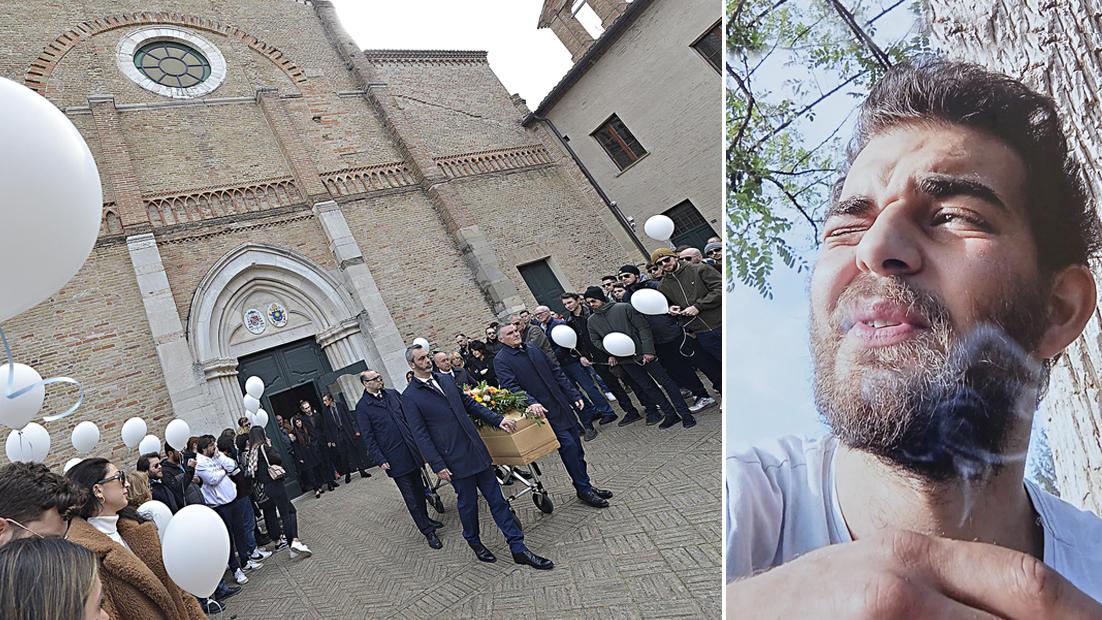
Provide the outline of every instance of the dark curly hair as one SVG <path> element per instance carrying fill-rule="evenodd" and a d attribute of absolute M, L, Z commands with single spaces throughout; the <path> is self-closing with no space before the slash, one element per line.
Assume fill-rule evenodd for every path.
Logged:
<path fill-rule="evenodd" d="M 1100 247 L 1099 223 L 1085 188 L 1078 163 L 1071 156 L 1054 101 L 1010 77 L 989 71 L 979 65 L 925 56 L 893 66 L 874 87 L 863 104 L 847 152 L 847 169 L 873 137 L 895 127 L 912 123 L 937 122 L 971 128 L 1001 140 L 1022 159 L 1026 170 L 1026 195 L 1024 200 L 1028 223 L 1037 249 L 1039 267 L 1043 273 L 1050 274 L 1068 265 L 1088 265 L 1088 259 L 1096 256 Z M 845 174 L 834 187 L 833 202 L 837 201 Z"/>
<path fill-rule="evenodd" d="M 0 467 L 0 518 L 12 519 L 22 522 L 36 521 L 46 510 L 55 509 L 65 518 L 72 516 L 77 506 L 82 503 L 82 491 L 62 476 L 50 471 L 44 464 L 36 463 L 16 462 Z"/>

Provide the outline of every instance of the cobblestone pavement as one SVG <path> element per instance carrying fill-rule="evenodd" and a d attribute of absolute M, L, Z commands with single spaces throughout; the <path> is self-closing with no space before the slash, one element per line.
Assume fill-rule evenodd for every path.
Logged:
<path fill-rule="evenodd" d="M 442 550 L 431 550 L 414 527 L 395 485 L 377 468 L 370 479 L 358 478 L 317 500 L 307 495 L 297 501 L 301 537 L 314 551 L 313 558 L 290 560 L 285 551 L 272 556 L 237 596 L 229 600 L 224 618 L 522 618 L 718 618 L 721 614 L 721 411 L 714 407 L 697 416 L 699 424 L 692 429 L 647 427 L 641 421 L 623 428 L 607 425 L 596 439 L 584 444 L 591 477 L 598 486 L 616 492 L 609 509 L 595 509 L 578 502 L 557 453 L 540 461 L 555 507 L 551 515 L 538 511 L 528 495 L 514 501 L 530 549 L 556 562 L 554 570 L 542 572 L 513 564 L 507 546 L 482 501 L 480 519 L 483 543 L 499 558 L 493 565 L 479 562 L 464 542 L 451 486 L 440 489 L 447 510 L 442 516 L 430 509 L 430 515 L 444 522 Z"/>

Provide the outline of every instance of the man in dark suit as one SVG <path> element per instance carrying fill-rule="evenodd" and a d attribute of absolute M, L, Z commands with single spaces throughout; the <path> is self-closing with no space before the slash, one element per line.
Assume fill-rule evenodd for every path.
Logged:
<path fill-rule="evenodd" d="M 358 469 L 361 478 L 367 478 L 371 475 L 364 470 L 357 448 L 359 444 L 361 435 L 346 407 L 341 403 L 337 402 L 329 392 L 323 395 L 322 429 L 331 462 L 341 471 L 345 474 L 345 484 L 350 483 L 352 468 Z"/>
<path fill-rule="evenodd" d="M 360 379 L 366 390 L 356 406 L 356 420 L 368 447 L 369 456 L 394 480 L 417 527 L 426 538 L 430 547 L 434 549 L 442 549 L 442 544 L 435 531 L 444 525 L 440 522 L 432 519 L 427 515 L 425 489 L 421 474 L 422 459 L 402 411 L 400 396 L 394 389 L 385 389 L 382 375 L 373 369 L 360 373 Z"/>
<path fill-rule="evenodd" d="M 576 490 L 578 498 L 590 506 L 604 508 L 609 505 L 607 499 L 612 498 L 612 492 L 594 488 L 589 479 L 579 432 L 571 406 L 581 409 L 583 404 L 581 395 L 559 367 L 552 365 L 546 355 L 538 347 L 523 343 L 519 332 L 513 324 L 503 324 L 498 331 L 498 340 L 504 345 L 495 357 L 494 364 L 501 388 L 517 391 L 523 390 L 527 395 L 529 412 L 547 419 L 560 444 L 559 454 Z"/>
<path fill-rule="evenodd" d="M 470 374 L 463 368 L 457 367 L 452 364 L 450 356 L 445 352 L 441 351 L 434 354 L 433 358 L 435 367 L 440 374 L 446 375 L 454 381 L 461 390 L 469 386 L 475 386 L 477 383 Z"/>
<path fill-rule="evenodd" d="M 457 506 L 463 526 L 464 537 L 480 561 L 493 562 L 497 559 L 480 541 L 477 496 L 479 491 L 488 504 L 494 519 L 508 542 L 514 561 L 542 570 L 554 568 L 552 562 L 533 553 L 525 546 L 522 533 L 502 494 L 491 465 L 491 458 L 469 415 L 474 415 L 485 422 L 509 432 L 515 431 L 515 422 L 489 410 L 461 391 L 452 379 L 442 374 L 432 372 L 432 361 L 428 350 L 416 345 L 407 349 L 406 358 L 415 375 L 402 395 L 401 401 L 404 414 L 422 455 L 440 478 L 451 482 L 457 493 Z"/>

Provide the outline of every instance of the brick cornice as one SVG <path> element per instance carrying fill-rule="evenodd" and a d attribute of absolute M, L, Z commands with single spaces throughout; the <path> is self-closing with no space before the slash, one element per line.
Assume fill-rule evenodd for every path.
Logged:
<path fill-rule="evenodd" d="M 380 64 L 389 63 L 417 63 L 454 64 L 487 63 L 487 51 L 441 50 L 363 50 L 363 56 L 371 62 Z"/>
<path fill-rule="evenodd" d="M 215 20 L 172 12 L 142 12 L 94 18 L 81 23 L 56 37 L 31 64 L 24 77 L 24 85 L 45 97 L 47 81 L 53 70 L 64 55 L 79 43 L 104 32 L 120 28 L 156 24 L 176 25 L 220 34 L 245 43 L 251 48 L 264 55 L 283 70 L 293 82 L 299 83 L 308 81 L 305 72 L 275 47 L 262 41 L 236 26 L 222 24 Z"/>

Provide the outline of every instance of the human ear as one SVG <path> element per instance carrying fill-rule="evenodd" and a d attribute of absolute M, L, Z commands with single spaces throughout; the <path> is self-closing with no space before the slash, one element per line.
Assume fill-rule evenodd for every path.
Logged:
<path fill-rule="evenodd" d="M 1050 359 L 1058 355 L 1081 334 L 1096 308 L 1096 286 L 1094 278 L 1088 267 L 1084 265 L 1070 265 L 1053 274 L 1046 305 L 1048 326 L 1038 342 L 1035 353 L 1042 359 Z"/>

